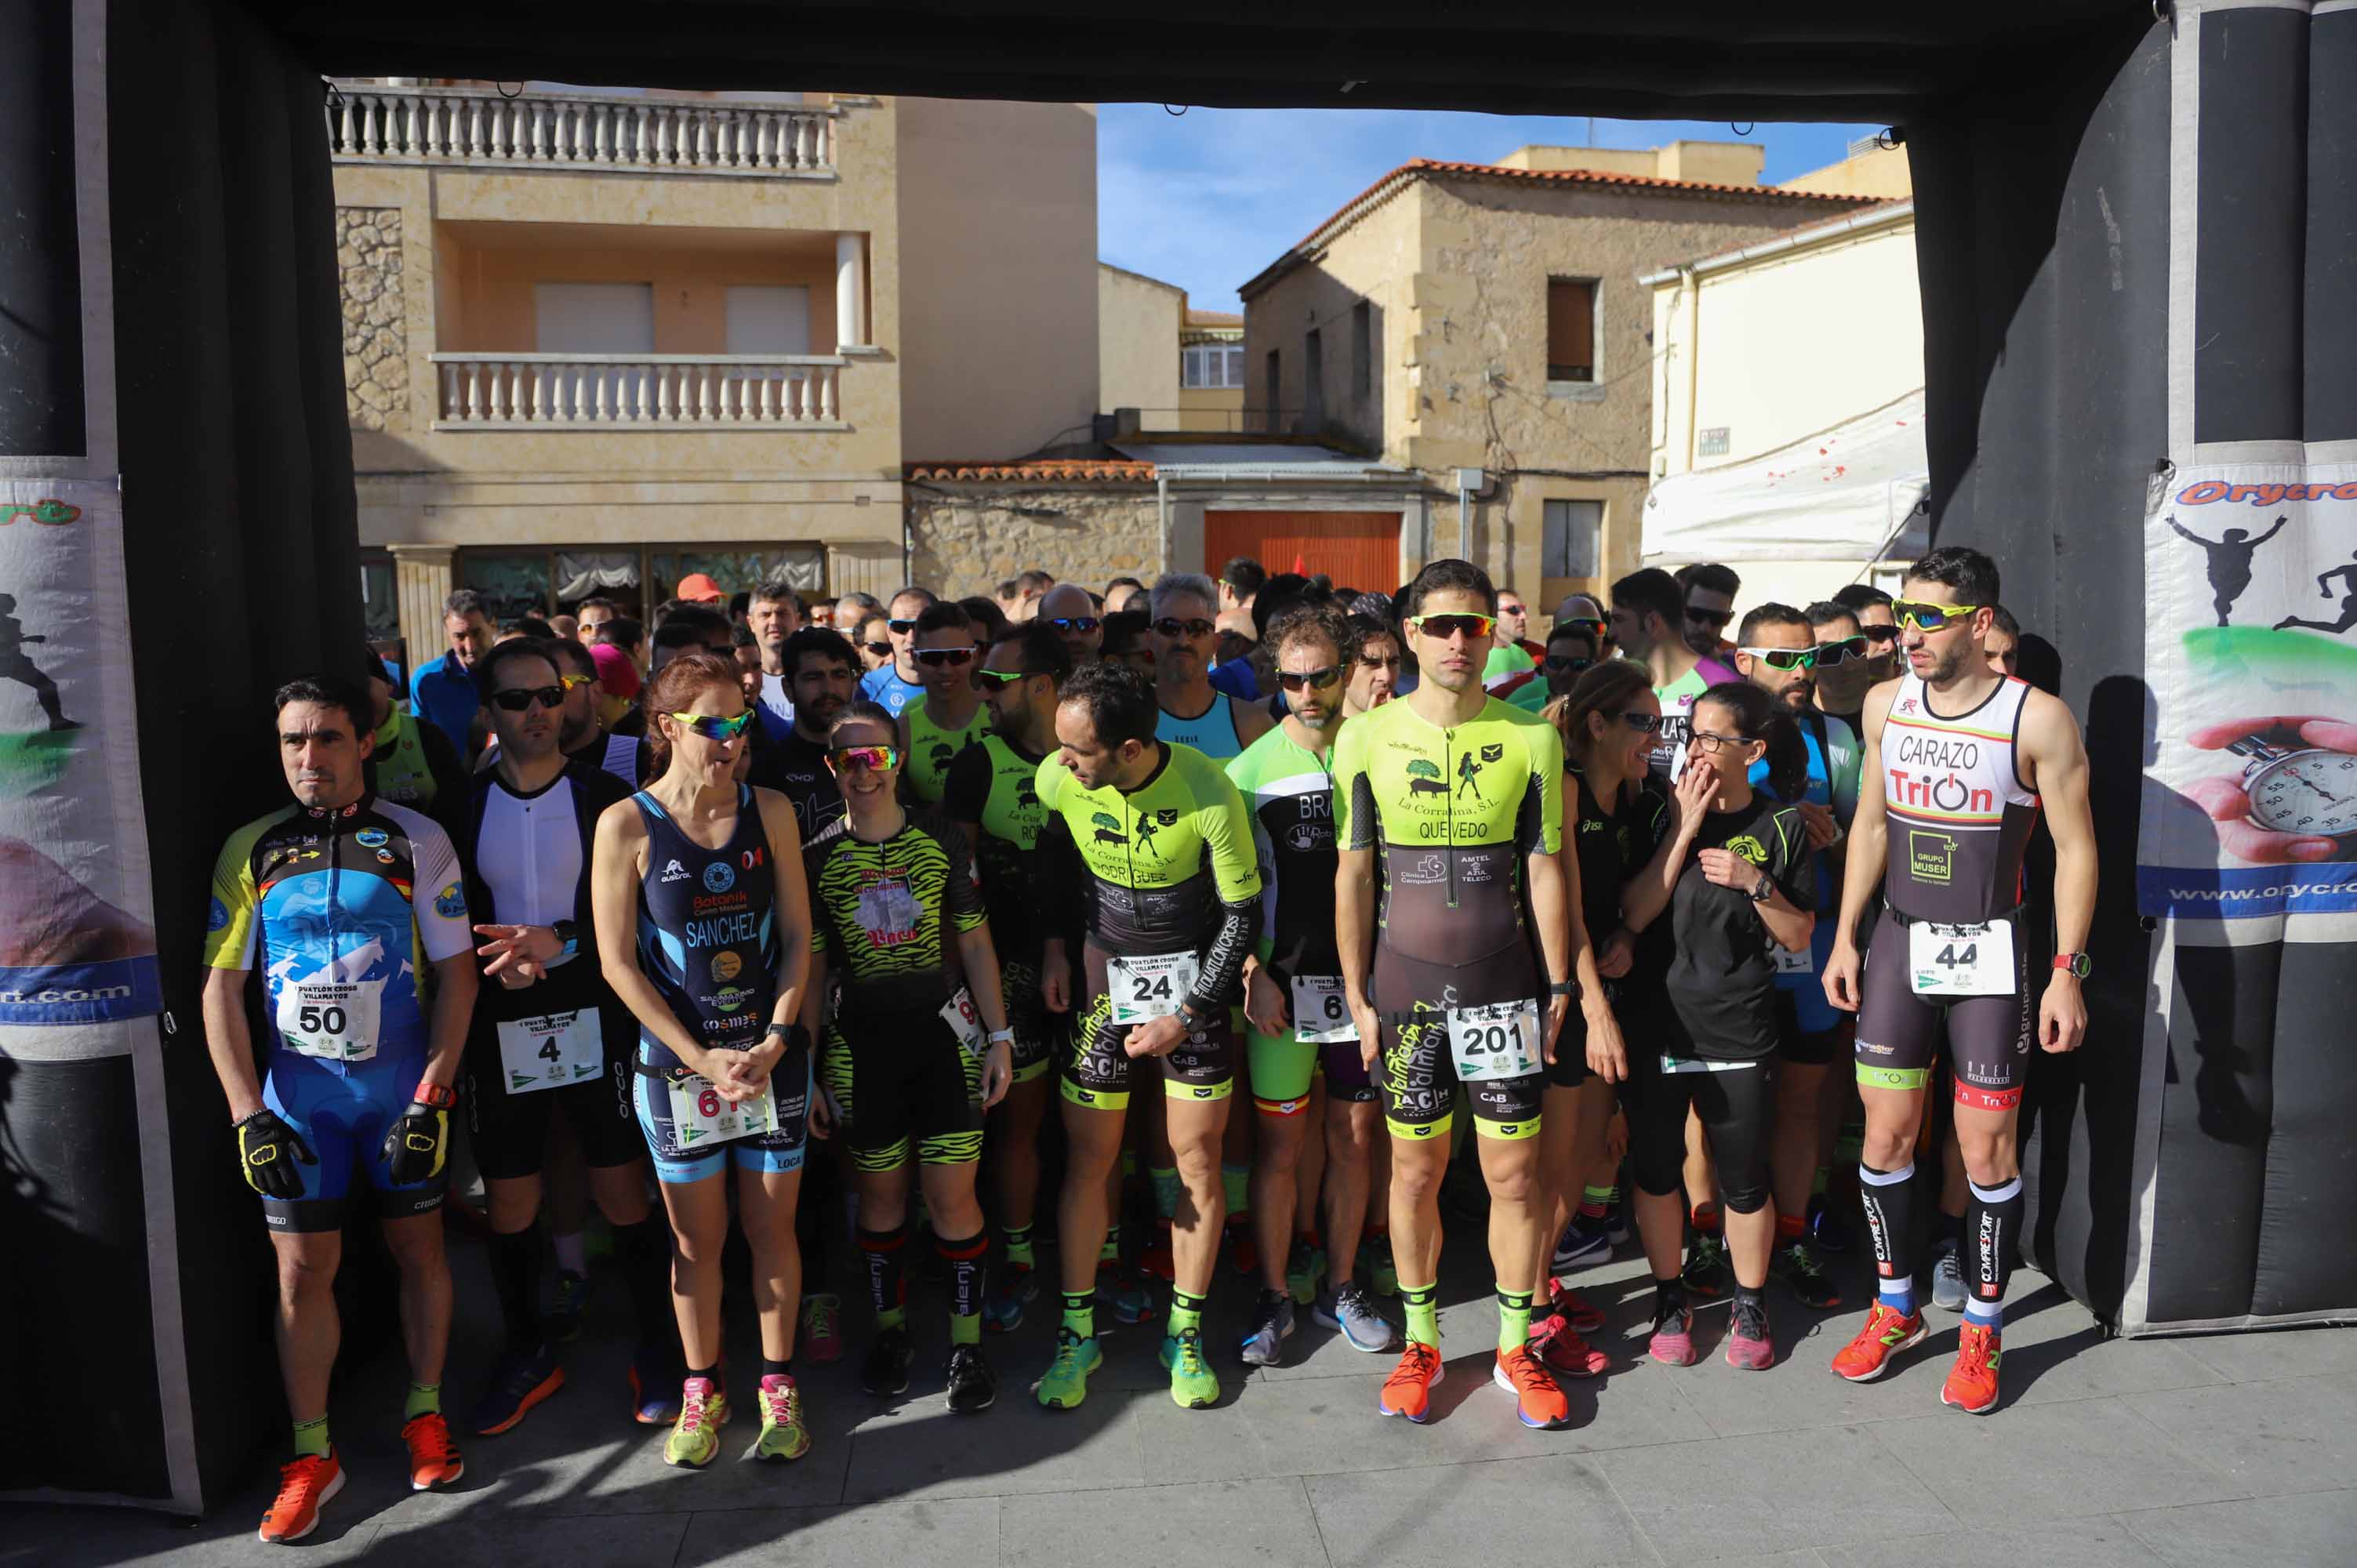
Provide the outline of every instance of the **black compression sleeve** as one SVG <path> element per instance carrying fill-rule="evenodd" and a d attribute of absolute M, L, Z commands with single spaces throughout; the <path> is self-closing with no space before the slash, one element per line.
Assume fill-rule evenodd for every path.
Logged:
<path fill-rule="evenodd" d="M 1067 952 L 1077 961 L 1083 931 L 1083 890 L 1090 875 L 1071 835 L 1067 822 L 1060 812 L 1049 812 L 1036 847 L 1042 857 L 1039 885 L 1042 899 L 1042 935 L 1065 941 Z"/>
<path fill-rule="evenodd" d="M 1259 902 L 1256 897 L 1235 903 L 1222 902 L 1219 921 L 1202 961 L 1196 991 L 1187 1000 L 1191 1010 L 1201 1014 L 1230 1006 L 1237 999 L 1245 957 L 1252 948 L 1259 918 Z"/>

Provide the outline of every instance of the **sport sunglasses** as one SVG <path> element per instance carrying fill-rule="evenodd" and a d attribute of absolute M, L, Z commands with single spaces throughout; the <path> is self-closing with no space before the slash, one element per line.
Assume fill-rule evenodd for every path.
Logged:
<path fill-rule="evenodd" d="M 543 708 L 554 710 L 561 706 L 565 699 L 565 687 L 562 684 L 528 689 L 503 689 L 493 693 L 491 702 L 501 710 L 511 713 L 525 713 L 535 702 Z"/>
<path fill-rule="evenodd" d="M 1925 632 L 1934 632 L 1943 629 L 1953 622 L 1967 618 L 1982 607 L 1971 605 L 1942 605 L 1924 602 L 1894 600 L 1889 607 L 1900 625 Z"/>
<path fill-rule="evenodd" d="M 1494 616 L 1467 613 L 1437 614 L 1409 617 L 1405 624 L 1419 634 L 1442 640 L 1459 634 L 1473 639 L 1488 639 L 1493 635 L 1498 619 Z"/>
<path fill-rule="evenodd" d="M 948 666 L 952 667 L 962 666 L 970 662 L 977 656 L 974 649 L 947 648 L 918 650 L 912 655 L 919 663 L 937 667 Z"/>
<path fill-rule="evenodd" d="M 1818 650 L 1814 647 L 1804 649 L 1772 649 L 1758 647 L 1738 647 L 1738 651 L 1762 661 L 1770 669 L 1782 671 L 1812 668 L 1817 660 Z"/>
<path fill-rule="evenodd" d="M 1050 618 L 1047 623 L 1063 634 L 1076 634 L 1084 635 L 1097 630 L 1102 623 L 1100 618 L 1089 616 L 1085 617 Z"/>
<path fill-rule="evenodd" d="M 1281 687 L 1287 692 L 1296 692 L 1307 689 L 1322 689 L 1334 683 L 1344 673 L 1340 664 L 1302 672 L 1277 671 L 1275 677 Z"/>
<path fill-rule="evenodd" d="M 1814 650 L 1818 664 L 1822 666 L 1835 666 L 1852 660 L 1863 660 L 1870 656 L 1870 639 L 1864 632 L 1831 642 L 1818 644 Z"/>
<path fill-rule="evenodd" d="M 1210 636 L 1217 629 L 1214 621 L 1199 618 L 1183 621 L 1174 618 L 1164 618 L 1152 622 L 1152 629 L 1168 639 L 1199 639 Z"/>
<path fill-rule="evenodd" d="M 705 738 L 716 741 L 727 741 L 738 737 L 756 721 L 756 713 L 749 709 L 735 716 L 726 718 L 674 712 L 669 715 L 687 730 Z"/>
<path fill-rule="evenodd" d="M 1583 672 L 1596 664 L 1598 660 L 1592 657 L 1558 655 L 1549 654 L 1544 660 L 1544 669 L 1551 673 L 1569 673 Z"/>
<path fill-rule="evenodd" d="M 857 645 L 869 653 L 879 657 L 889 656 L 894 652 L 892 645 L 888 641 L 870 641 Z"/>
<path fill-rule="evenodd" d="M 888 771 L 899 767 L 902 753 L 898 746 L 869 746 L 832 749 L 827 753 L 826 761 L 831 772 L 839 775 L 853 768 L 864 768 L 875 771 Z"/>
<path fill-rule="evenodd" d="M 979 687 L 987 693 L 1000 692 L 1037 672 L 1025 671 L 993 671 L 985 668 L 975 672 L 974 679 Z"/>
<path fill-rule="evenodd" d="M 1685 618 L 1722 628 L 1735 618 L 1730 610 L 1712 610 L 1688 606 L 1684 609 Z"/>
<path fill-rule="evenodd" d="M 915 618 L 895 618 L 887 619 L 888 629 L 896 634 L 908 635 L 914 631 L 916 625 Z"/>

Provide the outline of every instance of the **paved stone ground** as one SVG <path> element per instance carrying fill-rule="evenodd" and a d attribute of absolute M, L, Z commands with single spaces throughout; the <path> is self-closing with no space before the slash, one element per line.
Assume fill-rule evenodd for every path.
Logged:
<path fill-rule="evenodd" d="M 1738 1373 L 1716 1358 L 1726 1309 L 1700 1315 L 1707 1359 L 1674 1371 L 1633 1358 L 1650 1295 L 1640 1261 L 1629 1250 L 1577 1282 L 1609 1312 L 1612 1372 L 1572 1389 L 1573 1428 L 1527 1432 L 1488 1379 L 1495 1322 L 1484 1279 L 1448 1281 L 1443 1338 L 1451 1358 L 1433 1424 L 1420 1428 L 1374 1413 L 1387 1358 L 1362 1356 L 1305 1320 L 1285 1367 L 1249 1375 L 1227 1360 L 1220 1405 L 1194 1413 L 1171 1405 L 1147 1326 L 1118 1333 L 1083 1409 L 1060 1416 L 1038 1410 L 1025 1386 L 1045 1363 L 1054 1314 L 1042 1303 L 1017 1334 L 988 1343 L 1006 1382 L 998 1407 L 978 1418 L 950 1417 L 939 1388 L 945 1336 L 935 1288 L 914 1291 L 923 1353 L 909 1396 L 886 1404 L 857 1391 L 855 1360 L 803 1369 L 815 1446 L 784 1470 L 739 1462 L 751 1424 L 732 1424 L 722 1461 L 700 1475 L 662 1466 L 659 1434 L 625 1424 L 622 1293 L 607 1279 L 563 1391 L 508 1437 L 466 1442 L 468 1475 L 453 1494 L 410 1496 L 400 1482 L 397 1365 L 375 1365 L 338 1393 L 338 1433 L 351 1478 L 299 1560 L 576 1568 L 794 1562 L 843 1568 L 1016 1565 L 1545 1563 L 1551 1568 L 1713 1562 L 1806 1568 L 1960 1563 L 2212 1568 L 2357 1562 L 2357 1332 L 2315 1330 L 2171 1340 L 2105 1341 L 2082 1309 L 2037 1274 L 2017 1276 L 2006 1341 L 2004 1405 L 1977 1420 L 1938 1404 L 1954 1320 L 1879 1384 L 1848 1386 L 1825 1369 L 1857 1308 L 1823 1316 L 1774 1301 L 1780 1361 L 1765 1373 Z M 0 1564 L 221 1563 L 268 1559 L 253 1534 L 275 1477 L 259 1474 L 247 1490 L 195 1527 L 103 1509 L 0 1509 Z M 462 1412 L 491 1352 L 485 1310 L 461 1334 L 448 1383 Z M 1214 1335 L 1224 1346 L 1248 1299 L 1244 1283 L 1223 1271 L 1214 1298 Z M 475 1248 L 458 1247 L 461 1304 L 490 1300 Z M 755 1365 L 758 1345 L 739 1334 L 734 1364 Z"/>

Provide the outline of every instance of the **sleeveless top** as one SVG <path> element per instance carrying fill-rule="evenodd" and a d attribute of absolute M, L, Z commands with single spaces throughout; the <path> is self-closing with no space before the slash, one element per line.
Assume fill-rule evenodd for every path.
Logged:
<path fill-rule="evenodd" d="M 1903 676 L 1884 724 L 1880 743 L 1889 832 L 1884 892 L 1890 908 L 1910 919 L 1972 924 L 2007 915 L 2022 902 L 2022 858 L 2040 802 L 2018 774 L 2017 750 L 2021 717 L 2030 688 L 2018 678 L 2007 678 L 1975 709 L 1953 717 L 1937 714 L 1922 680 L 1910 671 Z"/>
<path fill-rule="evenodd" d="M 1221 763 L 1240 754 L 1243 748 L 1236 731 L 1232 698 L 1215 693 L 1211 704 L 1200 715 L 1183 718 L 1164 708 L 1158 710 L 1157 739 L 1166 745 L 1185 745 Z"/>
<path fill-rule="evenodd" d="M 918 801 L 936 805 L 942 800 L 947 771 L 959 754 L 991 732 L 991 713 L 987 703 L 979 702 L 964 725 L 952 730 L 937 722 L 931 714 L 929 699 L 920 697 L 908 704 L 902 715 L 908 726 L 909 749 L 901 775 Z"/>
<path fill-rule="evenodd" d="M 749 1049 L 761 1042 L 770 1025 L 783 949 L 775 922 L 775 882 L 766 834 L 752 789 L 740 784 L 736 828 L 726 847 L 713 851 L 693 842 L 646 790 L 631 796 L 650 833 L 647 866 L 640 890 L 637 947 L 640 967 L 684 1028 L 711 1048 Z M 683 1065 L 651 1033 L 640 1030 L 646 1061 L 661 1069 Z"/>

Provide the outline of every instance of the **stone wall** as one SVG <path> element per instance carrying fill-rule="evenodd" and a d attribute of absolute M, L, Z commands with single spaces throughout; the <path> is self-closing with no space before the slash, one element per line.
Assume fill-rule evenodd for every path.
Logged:
<path fill-rule="evenodd" d="M 912 580 L 951 597 L 991 593 L 999 582 L 1033 567 L 1100 591 L 1114 576 L 1130 575 L 1150 582 L 1158 571 L 1161 549 L 1157 492 L 1151 483 L 1041 484 L 1013 482 L 939 483 L 911 481 L 905 489 L 913 546 Z"/>
<path fill-rule="evenodd" d="M 405 430 L 409 424 L 409 370 L 405 335 L 402 213 L 399 208 L 339 207 L 336 212 L 337 249 L 343 327 L 343 359 L 349 421 L 352 428 L 370 431 Z"/>

